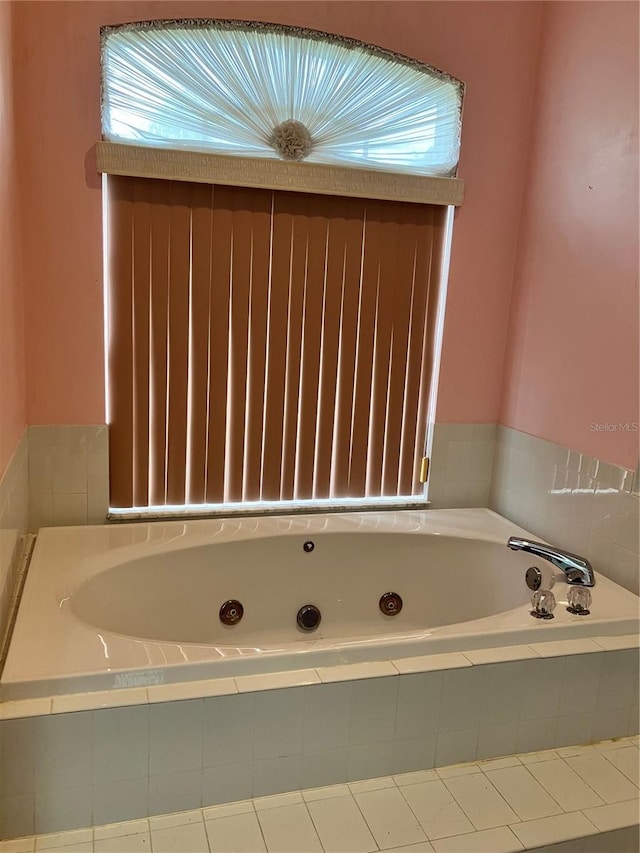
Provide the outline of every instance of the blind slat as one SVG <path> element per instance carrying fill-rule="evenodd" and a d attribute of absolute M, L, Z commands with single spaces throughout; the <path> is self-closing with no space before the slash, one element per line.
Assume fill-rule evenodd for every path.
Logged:
<path fill-rule="evenodd" d="M 212 251 L 212 187 L 204 184 L 193 186 L 192 205 L 192 272 L 189 367 L 188 444 L 188 501 L 195 504 L 204 502 L 206 490 L 207 431 L 207 418 L 209 366 L 209 320 L 211 299 Z"/>
<path fill-rule="evenodd" d="M 422 353 L 420 390 L 416 418 L 416 441 L 413 455 L 417 463 L 414 467 L 413 476 L 412 493 L 418 493 L 421 485 L 419 481 L 419 461 L 425 450 L 425 441 L 427 425 L 426 420 L 429 391 L 429 383 L 424 379 L 430 376 L 433 363 L 437 319 L 436 310 L 443 258 L 446 214 L 445 209 L 432 206 L 424 212 L 428 218 L 430 234 L 430 245 L 429 264 L 425 275 L 427 293 L 426 320 L 424 324 L 424 335 Z"/>
<path fill-rule="evenodd" d="M 244 459 L 244 479 L 243 490 L 244 500 L 255 501 L 260 500 L 262 455 L 264 435 L 263 424 L 267 335 L 267 316 L 271 246 L 271 221 L 273 192 L 255 189 L 252 205 L 251 287 L 250 304 L 248 366 L 248 383 L 246 413 Z"/>
<path fill-rule="evenodd" d="M 321 324 L 324 274 L 328 235 L 327 205 L 325 199 L 319 199 L 313 206 L 308 225 L 308 246 L 305 279 L 302 361 L 300 383 L 300 415 L 298 425 L 298 451 L 296 465 L 296 478 L 295 495 L 298 500 L 313 496 L 314 455 L 317 424 L 316 420 L 320 361 Z"/>
<path fill-rule="evenodd" d="M 330 491 L 338 364 L 339 332 L 341 320 L 341 310 L 343 277 L 346 243 L 346 223 L 344 217 L 344 206 L 338 202 L 332 206 L 329 224 L 322 319 L 320 382 L 318 397 L 318 427 L 315 452 L 314 490 L 313 496 L 320 499 L 330 497 Z"/>
<path fill-rule="evenodd" d="M 349 482 L 351 423 L 353 415 L 354 396 L 353 392 L 356 373 L 356 361 L 358 342 L 358 312 L 360 293 L 362 262 L 364 247 L 364 202 L 357 199 L 349 200 L 347 218 L 345 224 L 345 259 L 343 277 L 336 405 L 336 427 L 334 433 L 334 440 L 331 493 L 335 497 L 344 497 L 350 495 Z"/>
<path fill-rule="evenodd" d="M 269 290 L 267 359 L 267 377 L 265 389 L 264 430 L 261 493 L 262 500 L 279 500 L 281 474 L 287 340 L 288 303 L 289 299 L 293 220 L 287 201 L 281 194 L 275 194 L 272 223 L 272 245 Z"/>
<path fill-rule="evenodd" d="M 172 200 L 170 216 L 168 357 L 168 424 L 167 447 L 167 504 L 183 504 L 185 500 L 185 483 L 187 428 L 187 400 L 189 353 L 189 297 L 191 268 L 190 245 L 191 221 L 191 185 L 178 183 L 172 190 Z"/>
<path fill-rule="evenodd" d="M 416 244 L 417 230 L 414 215 L 405 208 L 398 212 L 398 236 L 396 244 L 395 273 L 397 285 L 394 289 L 391 307 L 392 331 L 388 380 L 387 408 L 385 421 L 382 484 L 382 493 L 387 496 L 398 495 L 398 479 L 405 384 L 406 352 L 409 337 L 414 266 L 414 249 Z"/>
<path fill-rule="evenodd" d="M 133 379 L 132 300 L 133 278 L 132 259 L 133 247 L 132 220 L 133 216 L 132 185 L 131 179 L 116 178 L 109 181 L 109 210 L 108 229 L 109 265 L 112 277 L 118 284 L 111 294 L 109 309 L 110 315 L 109 338 L 109 379 L 110 443 L 117 451 L 110 454 L 111 507 L 125 507 L 133 505 L 133 469 L 134 451 L 133 420 Z"/>
<path fill-rule="evenodd" d="M 428 305 L 430 264 L 432 252 L 432 238 L 431 225 L 428 211 L 421 211 L 414 255 L 414 267 L 412 273 L 412 301 L 411 324 L 406 356 L 405 389 L 403 412 L 403 431 L 401 441 L 398 494 L 412 494 L 413 485 L 419 466 L 419 460 L 415 456 L 417 448 L 424 447 L 424 441 L 419 430 L 418 418 L 424 338 L 426 330 L 426 314 Z"/>
<path fill-rule="evenodd" d="M 381 223 L 379 272 L 377 294 L 370 428 L 368 446 L 366 494 L 371 495 L 382 494 L 382 473 L 384 462 L 385 433 L 387 402 L 389 387 L 389 366 L 391 347 L 393 306 L 398 287 L 396 274 L 397 244 L 399 229 L 397 218 L 386 206 L 380 206 L 379 213 Z"/>
<path fill-rule="evenodd" d="M 366 204 L 363 253 L 358 320 L 358 345 L 355 374 L 353 408 L 350 437 L 349 496 L 366 495 L 367 456 L 369 439 L 369 424 L 371 411 L 372 371 L 374 349 L 376 306 L 379 271 L 381 236 L 381 225 L 378 218 L 376 202 Z"/>
<path fill-rule="evenodd" d="M 296 194 L 289 199 L 293 220 L 293 230 L 288 319 L 287 346 L 281 476 L 280 495 L 283 500 L 292 500 L 295 495 L 295 477 L 297 450 L 297 434 L 304 312 L 304 291 L 308 246 L 308 217 L 313 198 L 309 196 Z"/>
<path fill-rule="evenodd" d="M 225 449 L 227 426 L 229 308 L 231 284 L 232 189 L 215 185 L 213 193 L 212 264 L 211 285 L 212 295 L 209 320 L 209 395 L 206 499 L 208 503 L 222 503 L 224 499 Z"/>
<path fill-rule="evenodd" d="M 243 494 L 244 440 L 247 380 L 247 351 L 249 335 L 249 308 L 251 265 L 252 217 L 251 209 L 253 190 L 242 188 L 233 194 L 230 321 L 229 342 L 230 386 L 227 390 L 227 408 L 229 419 L 227 426 L 225 476 L 225 501 L 242 502 Z"/>
<path fill-rule="evenodd" d="M 151 293 L 150 362 L 150 423 L 149 480 L 150 502 L 154 505 L 166 504 L 166 490 L 167 422 L 168 353 L 169 277 L 170 213 L 170 185 L 162 181 L 154 181 L 151 190 Z"/>
<path fill-rule="evenodd" d="M 136 179 L 133 190 L 133 222 L 132 249 L 133 253 L 132 310 L 132 341 L 134 365 L 133 380 L 134 453 L 133 458 L 133 501 L 136 506 L 146 506 L 149 502 L 149 404 L 150 340 L 151 224 L 151 209 L 148 182 Z"/>

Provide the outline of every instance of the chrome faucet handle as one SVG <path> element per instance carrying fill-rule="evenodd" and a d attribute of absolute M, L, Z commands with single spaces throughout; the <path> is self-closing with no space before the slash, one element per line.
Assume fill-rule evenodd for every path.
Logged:
<path fill-rule="evenodd" d="M 551 563 L 565 574 L 567 583 L 590 587 L 595 586 L 595 576 L 590 562 L 584 557 L 560 550 L 546 544 L 513 535 L 507 542 L 507 547 L 512 550 L 530 553 L 540 557 Z"/>

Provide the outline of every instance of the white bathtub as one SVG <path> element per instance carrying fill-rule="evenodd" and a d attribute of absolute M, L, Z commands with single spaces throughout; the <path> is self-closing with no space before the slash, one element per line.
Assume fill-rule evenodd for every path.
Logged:
<path fill-rule="evenodd" d="M 39 534 L 2 679 L 2 698 L 7 699 L 278 671 L 582 637 L 628 634 L 638 632 L 638 598 L 597 573 L 591 616 L 573 616 L 566 611 L 567 584 L 558 581 L 553 589 L 559 602 L 553 621 L 532 619 L 524 573 L 534 563 L 549 576 L 552 567 L 530 555 L 509 551 L 505 546 L 508 536 L 527 532 L 490 511 L 478 509 L 387 512 L 156 523 L 46 529 Z M 307 635 L 297 627 L 296 613 L 305 604 L 317 605 L 323 617 L 318 628 Z M 233 627 L 221 624 L 218 610 L 230 598 L 242 602 L 245 617 Z M 397 592 L 404 602 L 397 616 L 384 615 L 377 604 L 385 592 Z M 310 540 L 315 548 L 308 554 L 302 546 Z"/>

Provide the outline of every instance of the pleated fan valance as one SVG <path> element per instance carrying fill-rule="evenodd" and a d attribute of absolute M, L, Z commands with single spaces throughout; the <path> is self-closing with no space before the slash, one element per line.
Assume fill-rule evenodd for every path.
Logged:
<path fill-rule="evenodd" d="M 149 22 L 102 28 L 102 110 L 103 140 L 97 147 L 99 170 L 108 173 L 439 204 L 461 204 L 464 184 L 455 176 L 459 157 L 463 83 L 444 73 L 417 61 L 359 42 L 310 30 L 243 21 L 187 20 Z"/>

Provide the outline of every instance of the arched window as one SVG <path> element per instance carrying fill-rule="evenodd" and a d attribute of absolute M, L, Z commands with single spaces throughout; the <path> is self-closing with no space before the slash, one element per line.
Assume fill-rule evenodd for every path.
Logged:
<path fill-rule="evenodd" d="M 105 29 L 103 36 L 103 133 L 106 140 L 163 148 L 198 150 L 249 157 L 292 159 L 324 164 L 442 176 L 454 175 L 459 155 L 463 85 L 450 76 L 421 63 L 363 43 L 318 32 L 275 25 L 233 21 L 182 21 L 132 25 Z"/>
<path fill-rule="evenodd" d="M 306 30 L 237 21 L 179 21 L 127 25 L 103 30 L 103 141 L 97 145 L 98 167 L 108 175 L 105 239 L 108 298 L 108 387 L 111 512 L 207 511 L 258 508 L 425 504 L 427 410 L 433 399 L 451 204 L 461 204 L 463 185 L 457 177 L 463 85 L 431 67 L 370 45 Z"/>

